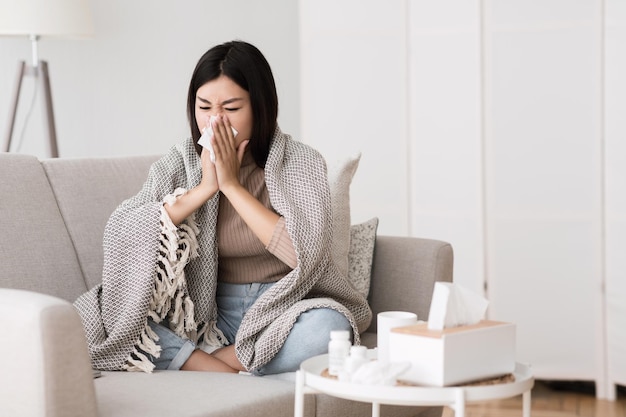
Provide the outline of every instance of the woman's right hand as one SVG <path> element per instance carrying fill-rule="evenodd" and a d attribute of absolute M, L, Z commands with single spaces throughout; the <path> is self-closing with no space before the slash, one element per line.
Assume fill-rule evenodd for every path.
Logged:
<path fill-rule="evenodd" d="M 201 182 L 199 186 L 206 195 L 208 201 L 218 190 L 218 184 L 216 170 L 215 165 L 210 159 L 210 153 L 207 149 L 203 148 L 201 155 L 202 177 Z"/>
<path fill-rule="evenodd" d="M 202 179 L 198 185 L 184 194 L 178 197 L 173 205 L 165 204 L 163 205 L 174 225 L 178 226 L 183 221 L 216 194 L 218 190 L 217 176 L 215 166 L 210 159 L 210 152 L 204 148 L 201 155 Z"/>

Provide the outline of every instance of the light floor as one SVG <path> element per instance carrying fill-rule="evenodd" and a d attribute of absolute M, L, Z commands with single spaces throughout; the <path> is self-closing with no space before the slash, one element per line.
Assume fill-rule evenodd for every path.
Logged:
<path fill-rule="evenodd" d="M 537 380 L 531 394 L 531 417 L 626 417 L 626 394 L 620 390 L 617 401 L 613 402 L 604 400 L 597 400 L 592 392 L 572 385 L 571 390 L 567 390 L 563 386 L 555 390 L 553 386 Z M 466 417 L 522 417 L 522 396 L 510 399 L 468 404 L 466 410 Z M 442 417 L 454 417 L 454 411 L 445 407 Z"/>

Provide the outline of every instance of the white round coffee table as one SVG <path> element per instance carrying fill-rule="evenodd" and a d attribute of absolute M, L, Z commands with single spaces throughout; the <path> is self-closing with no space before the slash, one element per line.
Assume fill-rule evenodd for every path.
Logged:
<path fill-rule="evenodd" d="M 534 379 L 528 366 L 518 363 L 513 374 L 514 382 L 497 383 L 490 385 L 457 386 L 449 387 L 397 386 L 364 385 L 341 381 L 322 376 L 322 372 L 328 367 L 328 355 L 320 355 L 304 361 L 296 375 L 295 406 L 295 417 L 303 417 L 304 407 L 304 395 L 308 393 L 323 393 L 336 397 L 356 401 L 372 403 L 372 417 L 379 417 L 381 404 L 412 406 L 448 406 L 455 410 L 455 417 L 464 417 L 466 403 L 507 398 L 523 395 L 523 417 L 530 417 L 531 409 L 531 390 L 534 384 Z"/>

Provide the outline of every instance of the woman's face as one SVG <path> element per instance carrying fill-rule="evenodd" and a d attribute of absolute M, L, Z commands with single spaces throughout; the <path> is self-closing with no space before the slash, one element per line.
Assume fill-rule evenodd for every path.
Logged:
<path fill-rule="evenodd" d="M 251 135 L 253 119 L 249 93 L 243 89 L 228 77 L 222 75 L 216 79 L 208 82 L 201 86 L 196 92 L 195 115 L 197 126 L 201 133 L 206 126 L 210 116 L 226 116 L 232 125 L 238 132 L 235 139 L 237 146 L 245 140 L 249 140 Z"/>

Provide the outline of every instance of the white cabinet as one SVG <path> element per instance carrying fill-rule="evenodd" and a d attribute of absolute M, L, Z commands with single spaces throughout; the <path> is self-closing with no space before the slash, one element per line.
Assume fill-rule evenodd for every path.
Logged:
<path fill-rule="evenodd" d="M 606 163 L 605 167 L 606 183 L 606 316 L 608 387 L 610 396 L 615 396 L 614 384 L 626 385 L 626 320 L 626 154 L 626 119 L 623 114 L 626 107 L 626 56 L 624 49 L 626 42 L 626 2 L 619 0 L 606 0 L 605 48 L 606 52 L 605 85 L 605 147 Z"/>
<path fill-rule="evenodd" d="M 518 361 L 530 363 L 537 378 L 595 381 L 598 397 L 614 397 L 614 384 L 626 384 L 626 333 L 620 331 L 626 323 L 626 182 L 626 76 L 626 53 L 626 3 L 620 0 L 536 0 L 480 1 L 376 0 L 358 1 L 300 0 L 302 60 L 302 126 L 304 139 L 330 156 L 360 149 L 364 156 L 351 189 L 353 217 L 380 216 L 379 233 L 435 237 L 451 242 L 455 251 L 455 281 L 479 293 L 486 287 L 491 318 L 515 322 L 518 327 Z"/>
<path fill-rule="evenodd" d="M 407 82 L 410 126 L 407 151 L 410 156 L 411 235 L 436 237 L 453 243 L 455 250 L 455 281 L 480 294 L 483 290 L 484 264 L 483 189 L 481 103 L 481 24 L 476 2 L 456 0 L 443 2 L 431 1 L 409 1 L 407 37 L 409 41 L 408 55 L 409 75 Z"/>
<path fill-rule="evenodd" d="M 515 2 L 517 6 L 493 1 L 484 23 L 488 46 L 485 70 L 487 87 L 485 119 L 486 123 L 486 202 L 487 278 L 492 317 L 517 323 L 518 360 L 530 363 L 537 378 L 595 380 L 599 390 L 604 386 L 603 308 L 602 295 L 603 272 L 602 181 L 602 97 L 598 92 L 602 78 L 600 32 L 595 11 L 600 2 L 586 1 Z"/>

